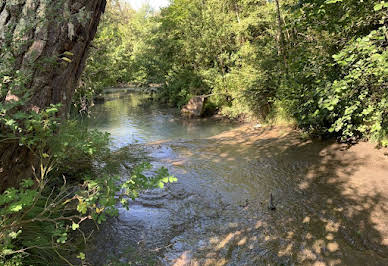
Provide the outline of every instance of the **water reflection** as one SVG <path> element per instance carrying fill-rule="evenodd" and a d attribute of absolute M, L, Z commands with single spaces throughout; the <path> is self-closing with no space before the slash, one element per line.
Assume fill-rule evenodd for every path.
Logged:
<path fill-rule="evenodd" d="M 228 122 L 210 120 L 188 120 L 182 119 L 175 109 L 158 106 L 155 104 L 150 104 L 148 100 L 148 96 L 140 93 L 130 93 L 124 97 L 109 101 L 102 104 L 97 104 L 94 108 L 91 119 L 88 120 L 89 127 L 108 132 L 111 134 L 114 148 L 119 148 L 136 143 L 146 143 L 159 140 L 188 139 L 206 138 L 215 135 L 232 128 L 236 126 Z"/>

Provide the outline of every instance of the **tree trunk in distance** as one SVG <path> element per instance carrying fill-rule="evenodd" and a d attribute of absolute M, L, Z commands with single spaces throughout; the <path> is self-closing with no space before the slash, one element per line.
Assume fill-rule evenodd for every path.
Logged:
<path fill-rule="evenodd" d="M 286 55 L 285 40 L 283 30 L 283 21 L 281 17 L 280 5 L 279 0 L 275 0 L 276 6 L 277 17 L 278 27 L 278 33 L 279 51 L 279 55 L 282 56 L 283 60 L 284 70 L 287 75 L 287 60 Z"/>

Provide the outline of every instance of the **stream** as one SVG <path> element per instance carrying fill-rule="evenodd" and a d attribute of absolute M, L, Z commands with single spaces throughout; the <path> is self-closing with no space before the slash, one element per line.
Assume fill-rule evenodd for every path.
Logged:
<path fill-rule="evenodd" d="M 131 202 L 129 211 L 119 207 L 119 217 L 111 219 L 97 231 L 86 254 L 91 265 L 388 265 L 387 193 L 388 189 L 387 179 L 388 165 L 383 155 L 373 150 L 366 144 L 353 148 L 331 142 L 314 142 L 301 139 L 295 132 L 285 128 L 277 128 L 247 126 L 241 130 L 239 124 L 211 119 L 185 120 L 175 110 L 146 102 L 147 96 L 137 93 L 128 93 L 123 96 L 95 106 L 88 127 L 110 132 L 112 138 L 111 150 L 145 154 L 155 168 L 166 167 L 170 173 L 178 178 L 178 182 L 159 189 L 144 191 L 137 200 Z M 270 193 L 277 210 L 268 209 Z"/>

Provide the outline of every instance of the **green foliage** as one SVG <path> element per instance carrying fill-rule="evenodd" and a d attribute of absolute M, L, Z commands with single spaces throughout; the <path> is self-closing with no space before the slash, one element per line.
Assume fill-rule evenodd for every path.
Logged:
<path fill-rule="evenodd" d="M 169 7 L 165 8 L 159 13 L 152 13 L 148 8 L 136 12 L 116 2 L 110 6 L 95 44 L 98 49 L 93 53 L 87 67 L 92 71 L 87 75 L 95 86 L 104 80 L 103 87 L 125 82 L 142 84 L 161 83 L 162 87 L 155 99 L 180 108 L 194 95 L 213 94 L 209 99 L 212 109 L 231 117 L 252 117 L 265 120 L 277 117 L 277 112 L 290 121 L 294 121 L 309 134 L 317 136 L 336 137 L 344 141 L 352 141 L 362 138 L 370 138 L 386 145 L 388 127 L 386 119 L 387 83 L 387 15 L 388 5 L 387 1 L 363 0 L 308 0 L 304 1 L 281 0 L 278 17 L 275 1 L 253 0 L 190 0 L 174 0 Z"/>
<path fill-rule="evenodd" d="M 80 86 L 76 89 L 75 94 L 73 99 L 73 103 L 76 109 L 81 112 L 88 112 L 89 107 L 93 105 L 93 97 L 101 92 L 104 88 L 128 81 L 128 65 L 132 49 L 131 42 L 132 36 L 130 35 L 128 25 L 135 12 L 126 5 L 122 4 L 118 1 L 108 1 L 106 9 L 101 22 L 96 36 L 90 49 L 89 56 L 87 60 L 85 69 L 82 75 Z"/>
<path fill-rule="evenodd" d="M 152 78 L 157 70 L 158 64 L 154 63 L 156 59 L 153 55 L 152 47 L 148 44 L 153 41 L 153 32 L 158 28 L 158 24 L 153 19 L 153 14 L 151 9 L 147 6 L 136 12 L 126 3 L 121 1 L 109 1 L 98 29 L 97 35 L 93 42 L 88 59 L 87 59 L 85 71 L 82 75 L 80 86 L 77 88 L 73 99 L 73 103 L 76 110 L 87 113 L 89 109 L 93 104 L 93 97 L 101 93 L 104 88 L 122 85 L 133 84 L 140 86 L 152 82 L 158 82 Z"/>
<path fill-rule="evenodd" d="M 62 264 L 74 249 L 73 245 L 74 239 L 82 234 L 80 225 L 87 220 L 93 220 L 98 224 L 104 222 L 108 216 L 116 215 L 118 204 L 127 204 L 128 199 L 133 198 L 143 189 L 161 187 L 163 183 L 175 181 L 164 168 L 146 177 L 140 172 L 147 167 L 141 165 L 134 168 L 133 175 L 126 179 L 120 176 L 119 168 L 110 168 L 106 167 L 113 156 L 108 147 L 109 135 L 100 132 L 88 130 L 75 121 L 67 121 L 60 117 L 64 110 L 59 103 L 43 109 L 31 104 L 31 92 L 29 86 L 31 79 L 28 70 L 11 72 L 12 56 L 0 63 L 0 146 L 12 143 L 23 146 L 31 153 L 32 161 L 39 161 L 41 164 L 33 164 L 33 176 L 26 176 L 18 187 L 6 189 L 0 196 L 0 265 L 57 265 Z M 64 53 L 62 59 L 71 57 L 71 55 Z M 1 58 L 5 59 L 5 54 L 1 53 Z M 146 183 L 140 176 L 147 178 Z M 84 259 L 81 253 L 78 258 Z M 1 47 L 2 52 L 7 47 Z"/>
<path fill-rule="evenodd" d="M 293 29 L 300 32 L 302 37 L 294 36 L 291 40 L 296 44 L 288 49 L 289 63 L 289 75 L 278 92 L 279 97 L 286 109 L 297 121 L 300 127 L 313 135 L 336 136 L 344 141 L 352 141 L 362 138 L 372 138 L 381 142 L 387 134 L 387 124 L 385 120 L 387 89 L 387 77 L 386 26 L 383 25 L 386 18 L 385 12 L 374 12 L 375 1 L 326 1 L 325 5 L 319 1 L 310 1 L 289 15 L 290 25 L 289 30 Z"/>
<path fill-rule="evenodd" d="M 388 132 L 387 122 L 388 102 L 388 77 L 388 53 L 386 49 L 382 47 L 385 39 L 384 35 L 385 27 L 373 31 L 368 35 L 350 42 L 339 54 L 333 56 L 336 63 L 344 74 L 341 78 L 336 80 L 325 90 L 321 90 L 322 99 L 319 106 L 330 111 L 328 117 L 333 123 L 329 129 L 329 132 L 337 132 L 343 139 L 358 138 L 365 136 L 370 136 L 380 141 Z"/>
<path fill-rule="evenodd" d="M 3 139 L 9 140 L 18 139 L 20 144 L 29 147 L 43 146 L 45 144 L 40 141 L 51 137 L 56 130 L 58 123 L 56 115 L 61 105 L 52 105 L 47 108 L 37 112 L 33 110 L 29 111 L 22 111 L 12 112 L 15 106 L 23 104 L 23 100 L 16 103 L 12 102 L 10 103 L 0 104 L 1 111 L 0 116 L 0 122 L 3 126 L 5 135 L 0 135 Z"/>
<path fill-rule="evenodd" d="M 11 146 L 21 146 L 28 155 L 32 168 L 32 175 L 28 170 L 21 183 L 17 187 L 5 188 L 1 187 L 0 202 L 0 265 L 58 265 L 68 263 L 67 258 L 74 249 L 72 245 L 74 238 L 82 234 L 81 225 L 85 220 L 92 220 L 99 224 L 105 221 L 108 216 L 118 215 L 117 204 L 127 205 L 129 199 L 136 197 L 141 189 L 160 188 L 166 183 L 175 181 L 164 168 L 151 172 L 148 164 L 135 166 L 131 174 L 126 177 L 121 176 L 120 167 L 110 168 L 110 160 L 115 160 L 114 155 L 109 149 L 109 135 L 95 131 L 90 131 L 74 121 L 66 121 L 66 107 L 59 104 L 52 104 L 42 109 L 50 99 L 36 99 L 31 84 L 43 83 L 33 79 L 35 71 L 72 62 L 72 53 L 64 52 L 55 58 L 48 58 L 43 56 L 27 58 L 23 56 L 23 68 L 15 71 L 15 62 L 20 59 L 19 50 L 23 50 L 29 35 L 23 35 L 47 22 L 46 18 L 38 18 L 33 14 L 28 14 L 15 35 L 9 36 L 7 31 L 2 32 L 0 51 L 0 148 Z M 99 56 L 108 55 L 107 65 L 113 66 L 111 72 L 100 73 L 100 66 L 88 73 L 96 78 L 95 83 L 101 87 L 120 80 L 124 75 L 121 70 L 127 61 L 121 60 L 128 47 L 127 38 L 120 38 L 127 31 L 123 23 L 120 28 L 110 28 L 109 22 L 107 27 L 103 27 L 102 33 L 100 41 L 106 45 Z M 82 104 L 79 109 L 84 110 L 85 103 L 97 90 L 86 88 L 77 91 L 76 95 Z M 63 6 L 63 1 L 49 1 L 46 15 L 51 16 L 57 14 L 58 9 Z M 119 50 L 111 49 L 110 42 L 117 29 L 120 33 L 115 40 L 114 46 L 123 45 Z M 73 15 L 82 23 L 87 14 L 82 11 Z M 86 258 L 82 252 L 77 256 L 81 260 Z M 148 169 L 149 175 L 142 174 Z M 16 3 L 10 3 L 7 9 Z M 114 18 L 115 10 L 111 10 Z"/>
<path fill-rule="evenodd" d="M 386 119 L 387 115 L 387 11 L 388 4 L 384 1 L 338 0 L 334 1 L 318 0 L 300 1 L 286 0 L 280 1 L 279 17 L 274 1 L 246 0 L 230 1 L 174 0 L 169 7 L 163 9 L 154 21 L 159 24 L 149 45 L 155 49 L 146 51 L 157 58 L 155 68 L 160 70 L 154 79 L 163 81 L 163 87 L 159 95 L 160 100 L 181 107 L 194 95 L 213 94 L 209 101 L 224 114 L 233 117 L 244 115 L 254 116 L 264 120 L 268 118 L 276 117 L 276 112 L 281 111 L 283 118 L 286 114 L 310 135 L 335 136 L 344 141 L 351 141 L 363 138 L 372 138 L 386 145 L 388 127 Z"/>
<path fill-rule="evenodd" d="M 247 115 L 265 120 L 276 116 L 276 112 L 295 121 L 306 132 L 313 135 L 336 137 L 344 141 L 353 141 L 361 138 L 377 140 L 381 145 L 388 146 L 388 63 L 387 2 L 379 0 L 281 0 L 279 14 L 274 1 L 255 0 L 172 0 L 170 6 L 155 14 L 149 7 L 136 12 L 127 5 L 118 1 L 110 1 L 94 42 L 81 83 L 72 101 L 78 111 L 87 112 L 95 96 L 106 87 L 130 83 L 141 85 L 159 83 L 163 84 L 158 99 L 181 108 L 193 95 L 212 94 L 206 107 L 210 113 L 215 110 L 232 117 Z M 0 144 L 13 143 L 27 147 L 40 162 L 40 166 L 34 168 L 33 175 L 24 180 L 18 188 L 10 188 L 0 195 L 0 264 L 10 265 L 35 264 L 47 265 L 66 257 L 66 250 L 70 250 L 74 232 L 80 232 L 82 222 L 92 219 L 98 224 L 117 213 L 117 203 L 128 206 L 128 199 L 135 199 L 143 188 L 163 188 L 166 183 L 177 181 L 163 168 L 153 172 L 150 164 L 141 164 L 132 169 L 130 176 L 122 178 L 116 164 L 118 159 L 108 149 L 109 135 L 81 127 L 74 121 L 59 120 L 64 108 L 58 104 L 43 108 L 31 104 L 29 86 L 33 75 L 27 66 L 24 70 L 14 71 L 15 55 L 27 40 L 20 38 L 16 41 L 4 31 L 4 44 L 0 48 Z M 37 63 L 40 68 L 71 63 L 73 54 L 65 52 L 57 58 L 41 58 Z M 37 27 L 39 22 L 28 21 L 21 30 L 21 34 Z M 86 255 L 78 252 L 78 258 L 83 261 Z M 76 13 L 80 21 L 86 14 Z"/>
<path fill-rule="evenodd" d="M 174 177 L 169 175 L 167 169 L 163 167 L 157 170 L 154 174 L 150 176 L 145 174 L 145 172 L 151 170 L 152 167 L 150 163 L 144 163 L 134 168 L 132 173 L 131 178 L 127 180 L 122 184 L 122 188 L 123 188 L 130 192 L 128 195 L 131 199 L 137 198 L 139 191 L 143 188 L 164 188 L 164 184 L 175 182 L 178 180 Z"/>
<path fill-rule="evenodd" d="M 77 235 L 73 232 L 82 233 L 80 225 L 87 220 L 94 220 L 97 224 L 101 224 L 110 216 L 118 215 L 117 204 L 128 206 L 128 200 L 136 198 L 141 190 L 153 188 L 163 188 L 164 184 L 177 181 L 170 175 L 165 167 L 152 172 L 150 163 L 141 163 L 133 168 L 129 177 L 123 178 L 120 174 L 119 169 L 109 168 L 108 158 L 113 156 L 107 147 L 108 139 L 106 135 L 94 131 L 89 132 L 84 129 L 77 129 L 75 122 L 68 122 L 66 127 L 55 136 L 51 150 L 42 156 L 39 171 L 35 171 L 32 179 L 23 180 L 18 188 L 8 188 L 0 197 L 0 264 L 13 265 L 31 264 L 36 265 L 59 264 L 75 251 L 72 242 Z M 80 164 L 84 160 L 94 164 L 88 168 Z M 114 161 L 118 158 L 109 158 Z M 80 254 L 80 259 L 85 257 Z"/>
<path fill-rule="evenodd" d="M 74 120 L 69 120 L 64 122 L 57 134 L 48 138 L 48 144 L 50 148 L 50 154 L 56 162 L 56 167 L 53 171 L 55 175 L 64 175 L 69 178 L 78 176 L 81 172 L 87 173 L 93 170 L 93 165 L 103 164 L 107 159 L 110 154 L 108 146 L 109 142 L 109 134 L 97 131 L 98 130 L 89 130 L 78 121 Z"/>

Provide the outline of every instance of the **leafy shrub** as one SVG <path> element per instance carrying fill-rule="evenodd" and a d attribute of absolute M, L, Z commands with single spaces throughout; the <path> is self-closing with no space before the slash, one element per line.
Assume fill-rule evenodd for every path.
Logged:
<path fill-rule="evenodd" d="M 384 47 L 385 37 L 385 26 L 363 37 L 352 40 L 338 53 L 333 55 L 334 63 L 332 67 L 335 68 L 337 78 L 332 81 L 326 79 L 316 81 L 316 85 L 314 90 L 300 84 L 294 85 L 293 95 L 288 88 L 284 89 L 291 93 L 285 97 L 290 104 L 288 111 L 294 114 L 300 127 L 311 133 L 319 135 L 339 136 L 342 141 L 356 140 L 362 137 L 370 137 L 381 142 L 387 134 L 387 115 L 388 59 L 388 53 Z M 291 82 L 287 85 L 292 87 Z"/>
<path fill-rule="evenodd" d="M 92 171 L 94 165 L 102 165 L 110 154 L 108 146 L 109 142 L 109 134 L 94 130 L 89 130 L 77 120 L 64 121 L 57 134 L 48 139 L 48 144 L 50 148 L 52 156 L 56 163 L 55 172 L 55 176 L 59 173 L 71 178 L 80 174 L 80 172 L 87 173 Z"/>
<path fill-rule="evenodd" d="M 18 188 L 8 188 L 0 197 L 0 264 L 13 265 L 31 264 L 38 265 L 60 264 L 74 250 L 72 246 L 74 231 L 80 231 L 80 225 L 87 220 L 93 220 L 99 224 L 105 221 L 108 216 L 117 215 L 117 203 L 127 206 L 128 199 L 137 197 L 140 190 L 150 188 L 163 187 L 165 183 L 177 181 L 174 177 L 170 176 L 164 167 L 151 174 L 146 176 L 143 171 L 149 171 L 151 167 L 149 163 L 139 165 L 133 168 L 128 178 L 121 178 L 119 168 L 109 167 L 109 160 L 117 160 L 108 148 L 109 140 L 108 134 L 88 130 L 76 121 L 66 121 L 61 123 L 54 115 L 59 110 L 55 105 L 39 112 L 23 113 L 17 113 L 13 116 L 6 112 L 0 119 L 9 132 L 7 137 L 19 141 L 20 145 L 25 145 L 33 150 L 40 163 L 39 167 L 34 168 L 33 175 L 30 179 L 23 180 Z"/>
<path fill-rule="evenodd" d="M 137 197 L 140 190 L 148 188 L 163 188 L 166 183 L 175 182 L 176 178 L 170 176 L 165 168 L 158 169 L 154 174 L 144 175 L 144 171 L 149 171 L 152 166 L 148 163 L 143 163 L 133 168 L 131 176 L 126 179 L 121 178 L 119 174 L 111 174 L 111 169 L 99 168 L 99 175 L 90 176 L 79 174 L 83 181 L 75 182 L 70 182 L 63 176 L 60 183 L 59 176 L 52 176 L 51 171 L 55 169 L 56 159 L 42 158 L 39 172 L 35 172 L 33 179 L 23 180 L 19 188 L 10 188 L 0 195 L 0 264 L 11 265 L 21 265 L 21 263 L 39 265 L 57 264 L 62 260 L 67 261 L 66 257 L 75 250 L 72 244 L 73 232 L 78 231 L 82 234 L 80 226 L 85 220 L 93 220 L 99 224 L 105 221 L 108 216 L 113 216 L 119 214 L 116 207 L 118 203 L 128 207 L 128 199 L 133 199 Z M 72 154 L 67 154 L 69 158 Z M 81 253 L 80 257 L 85 257 Z"/>
<path fill-rule="evenodd" d="M 387 118 L 388 112 L 388 52 L 383 46 L 385 39 L 385 27 L 374 31 L 365 37 L 354 40 L 348 45 L 338 54 L 333 56 L 343 75 L 341 79 L 335 80 L 327 90 L 319 92 L 323 96 L 319 106 L 330 111 L 328 118 L 334 122 L 328 130 L 330 132 L 337 132 L 343 140 L 365 136 L 370 136 L 375 139 L 381 141 L 383 137 L 387 135 L 388 131 L 388 122 Z"/>

